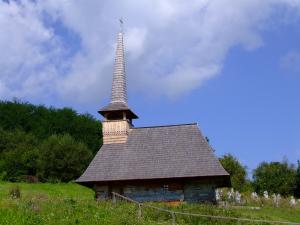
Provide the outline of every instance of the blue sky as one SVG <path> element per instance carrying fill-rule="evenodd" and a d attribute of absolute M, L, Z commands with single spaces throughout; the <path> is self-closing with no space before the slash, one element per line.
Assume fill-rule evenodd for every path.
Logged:
<path fill-rule="evenodd" d="M 294 163 L 300 158 L 300 87 L 300 0 L 266 0 L 224 1 L 192 0 L 188 3 L 179 0 L 129 1 L 104 1 L 90 0 L 86 1 L 54 0 L 35 1 L 23 0 L 19 1 L 0 2 L 0 99 L 17 98 L 35 103 L 60 107 L 69 106 L 83 113 L 88 112 L 101 119 L 95 112 L 109 101 L 115 43 L 118 30 L 118 18 L 122 17 L 125 22 L 125 39 L 129 100 L 130 105 L 140 118 L 135 122 L 135 126 L 147 126 L 197 122 L 202 131 L 209 139 L 218 156 L 230 152 L 249 168 L 249 173 L 262 161 L 279 161 L 285 158 Z"/>

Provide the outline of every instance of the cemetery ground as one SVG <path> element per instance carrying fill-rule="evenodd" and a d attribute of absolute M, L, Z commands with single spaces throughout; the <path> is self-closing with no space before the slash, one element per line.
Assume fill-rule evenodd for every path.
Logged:
<path fill-rule="evenodd" d="M 25 225 L 43 224 L 47 225 L 84 224 L 86 225 L 91 224 L 111 225 L 118 224 L 138 224 L 142 225 L 161 224 L 171 224 L 171 219 L 170 214 L 146 208 L 142 208 L 142 219 L 137 219 L 137 207 L 135 204 L 119 201 L 114 204 L 110 201 L 98 202 L 94 201 L 94 194 L 92 190 L 73 183 L 63 183 L 55 184 L 41 183 L 35 184 L 0 182 L 0 225 Z M 279 207 L 274 207 L 272 199 L 256 201 L 251 200 L 250 194 L 241 193 L 245 201 L 244 206 L 232 206 L 222 207 L 214 205 L 196 204 L 187 204 L 147 203 L 174 211 L 187 212 L 200 214 L 224 216 L 229 217 L 238 217 L 281 221 L 300 222 L 300 201 L 293 207 L 289 205 L 289 199 L 282 198 Z M 237 224 L 236 221 L 232 221 L 198 218 L 187 216 L 179 216 L 175 219 L 177 224 Z M 240 224 L 265 224 L 263 223 L 256 223 L 240 222 Z M 16 187 L 18 187 L 12 196 L 12 190 Z M 20 198 L 16 191 L 20 189 Z M 253 206 L 260 208 L 250 208 Z"/>

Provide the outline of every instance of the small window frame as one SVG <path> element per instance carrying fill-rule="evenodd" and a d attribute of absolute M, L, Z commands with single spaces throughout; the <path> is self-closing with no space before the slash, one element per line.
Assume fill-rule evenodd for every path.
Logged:
<path fill-rule="evenodd" d="M 169 192 L 169 185 L 168 184 L 164 184 L 163 186 L 163 190 L 167 192 L 168 190 Z"/>

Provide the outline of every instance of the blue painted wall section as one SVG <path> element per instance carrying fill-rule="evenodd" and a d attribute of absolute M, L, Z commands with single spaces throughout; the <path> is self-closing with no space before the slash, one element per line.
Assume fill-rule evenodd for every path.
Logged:
<path fill-rule="evenodd" d="M 125 187 L 124 189 L 124 193 L 123 193 L 125 196 L 140 202 L 151 201 L 183 201 L 184 197 L 183 190 L 169 190 L 165 185 L 165 188 L 162 184 L 162 187 L 158 188 L 154 188 L 140 187 L 133 186 Z"/>
<path fill-rule="evenodd" d="M 202 202 L 210 202 L 214 203 L 216 201 L 215 198 L 215 188 L 214 186 L 210 184 L 206 184 L 194 182 L 187 182 L 184 187 L 184 191 L 185 201 L 193 203 Z"/>
<path fill-rule="evenodd" d="M 95 198 L 98 200 L 105 200 L 109 198 L 109 193 L 108 186 L 99 186 L 95 185 L 94 187 L 95 193 Z"/>
<path fill-rule="evenodd" d="M 111 196 L 110 192 L 116 192 L 120 194 L 140 202 L 155 201 L 184 201 L 192 203 L 204 202 L 215 203 L 215 186 L 209 182 L 204 182 L 188 181 L 183 183 L 167 183 L 169 184 L 162 183 L 131 185 L 123 185 L 101 186 L 95 186 L 96 196 L 97 200 L 102 200 L 110 198 Z"/>

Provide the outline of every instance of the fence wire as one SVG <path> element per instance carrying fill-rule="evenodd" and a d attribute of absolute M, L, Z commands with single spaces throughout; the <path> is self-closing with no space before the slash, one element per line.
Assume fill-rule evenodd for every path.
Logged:
<path fill-rule="evenodd" d="M 112 201 L 113 203 L 117 203 L 117 197 L 128 202 L 130 202 L 136 204 L 137 208 L 137 219 L 141 219 L 143 215 L 143 211 L 148 208 L 149 209 L 151 209 L 168 214 L 172 225 L 176 225 L 176 221 L 178 217 L 187 217 L 193 220 L 193 218 L 202 218 L 210 222 L 219 220 L 224 225 L 224 222 L 232 222 L 234 221 L 237 225 L 241 225 L 246 223 L 255 224 L 283 224 L 296 225 L 300 225 L 300 223 L 296 222 L 278 221 L 274 221 L 259 219 L 239 218 L 237 217 L 210 215 L 184 212 L 176 211 L 171 210 L 151 205 L 139 202 L 114 192 L 112 192 Z M 221 223 L 217 223 L 215 224 L 219 224 Z"/>

